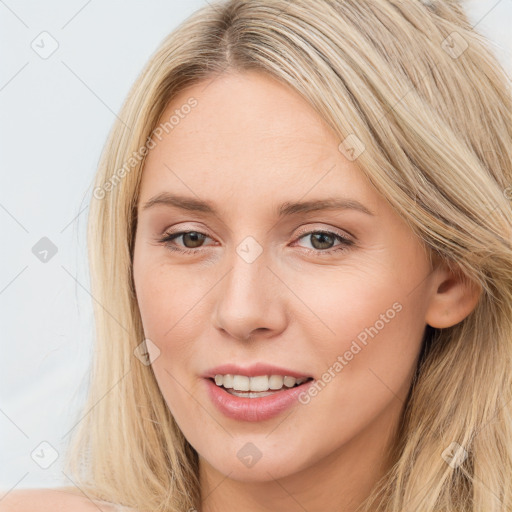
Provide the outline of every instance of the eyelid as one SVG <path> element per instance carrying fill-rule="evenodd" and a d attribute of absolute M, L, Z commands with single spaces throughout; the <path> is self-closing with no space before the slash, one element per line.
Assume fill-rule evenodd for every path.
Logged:
<path fill-rule="evenodd" d="M 351 235 L 347 236 L 347 234 L 337 228 L 331 227 L 327 228 L 303 227 L 294 237 L 293 242 L 296 243 L 302 238 L 308 235 L 319 233 L 327 234 L 335 237 L 340 243 L 331 248 L 324 250 L 306 248 L 302 247 L 302 252 L 315 257 L 332 257 L 336 254 L 342 254 L 354 246 L 355 246 L 355 238 Z M 173 243 L 174 240 L 188 233 L 197 233 L 213 240 L 214 238 L 204 231 L 196 229 L 184 227 L 171 232 L 166 230 L 163 235 L 159 238 L 158 243 L 164 245 L 166 249 L 183 255 L 187 254 L 194 255 L 204 251 L 204 246 L 193 248 L 182 247 Z"/>
<path fill-rule="evenodd" d="M 307 226 L 300 228 L 294 237 L 298 237 L 308 233 L 322 231 L 328 231 L 338 235 L 343 238 L 355 241 L 357 238 L 353 234 L 346 230 L 342 230 L 333 226 L 329 225 L 326 227 L 322 227 L 314 226 L 315 223 L 310 223 L 309 227 Z M 186 232 L 197 232 L 205 235 L 213 239 L 214 237 L 210 235 L 208 230 L 203 228 L 197 228 L 193 226 L 180 226 L 176 231 L 171 231 L 172 226 L 165 228 L 159 236 L 163 237 L 168 235 Z M 320 222 L 315 224 L 321 224 Z"/>
<path fill-rule="evenodd" d="M 356 238 L 350 233 L 348 231 L 337 228 L 331 226 L 325 227 L 318 227 L 312 226 L 314 227 L 306 227 L 299 229 L 298 233 L 296 234 L 296 238 L 300 238 L 302 235 L 307 234 L 314 232 L 329 232 L 337 235 L 349 241 L 355 241 Z"/>

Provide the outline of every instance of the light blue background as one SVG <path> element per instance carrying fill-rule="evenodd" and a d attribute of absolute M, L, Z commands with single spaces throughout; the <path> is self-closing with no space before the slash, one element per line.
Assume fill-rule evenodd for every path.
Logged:
<path fill-rule="evenodd" d="M 52 487 L 73 484 L 63 473 L 59 457 L 47 470 L 37 466 L 30 454 L 44 440 L 61 452 L 63 436 L 73 427 L 73 418 L 85 395 L 90 361 L 93 320 L 86 255 L 85 232 L 90 186 L 105 139 L 128 90 L 145 63 L 164 37 L 187 16 L 204 4 L 205 0 L 102 1 L 98 0 L 48 1 L 0 0 L 0 36 L 1 40 L 0 93 L 1 166 L 0 219 L 2 238 L 0 281 L 1 356 L 0 361 L 0 484 L 0 496 L 13 487 Z M 495 51 L 511 75 L 512 35 L 512 0 L 473 0 L 466 4 L 472 23 L 496 44 Z M 45 30 L 58 42 L 58 49 L 47 59 L 41 58 L 31 47 L 32 41 Z M 45 264 L 35 257 L 31 248 L 43 237 L 47 237 L 57 246 L 57 253 Z M 49 455 L 44 444 L 36 453 Z"/>

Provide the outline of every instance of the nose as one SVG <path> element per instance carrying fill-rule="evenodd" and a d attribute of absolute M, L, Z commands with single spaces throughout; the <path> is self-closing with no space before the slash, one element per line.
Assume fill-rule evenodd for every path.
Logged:
<path fill-rule="evenodd" d="M 268 260 L 264 252 L 255 261 L 249 262 L 245 260 L 234 251 L 231 261 L 231 269 L 216 288 L 217 296 L 215 302 L 213 324 L 226 335 L 238 340 L 246 341 L 256 337 L 270 338 L 280 334 L 285 328 L 287 322 L 284 285 L 268 265 Z"/>

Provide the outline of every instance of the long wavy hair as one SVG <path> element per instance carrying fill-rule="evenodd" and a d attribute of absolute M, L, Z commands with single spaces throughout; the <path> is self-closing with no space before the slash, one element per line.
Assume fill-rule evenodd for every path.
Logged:
<path fill-rule="evenodd" d="M 160 126 L 163 110 L 182 89 L 230 71 L 258 70 L 279 80 L 301 94 L 337 134 L 344 154 L 357 155 L 356 164 L 433 254 L 483 290 L 475 308 L 462 322 L 440 330 L 427 326 L 418 365 L 390 453 L 392 467 L 360 508 L 391 512 L 498 512 L 512 511 L 512 113 L 509 79 L 488 40 L 473 29 L 459 1 L 448 0 L 212 0 L 166 37 L 136 80 L 109 135 L 94 180 L 88 222 L 88 248 L 96 333 L 87 401 L 70 436 L 65 468 L 75 485 L 90 496 L 143 510 L 177 512 L 201 508 L 197 454 L 176 424 L 162 396 L 151 367 L 136 356 L 146 345 L 133 283 L 132 262 L 139 190 L 146 155 L 160 132 L 172 129 L 173 119 Z M 193 114 L 194 100 L 182 112 Z"/>

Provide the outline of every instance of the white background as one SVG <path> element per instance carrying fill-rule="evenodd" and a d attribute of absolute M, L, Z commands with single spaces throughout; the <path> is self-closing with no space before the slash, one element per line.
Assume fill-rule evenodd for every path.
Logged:
<path fill-rule="evenodd" d="M 74 425 L 73 419 L 85 396 L 92 345 L 93 323 L 86 254 L 85 231 L 92 180 L 105 139 L 128 90 L 149 57 L 167 34 L 207 0 L 153 0 L 149 1 L 91 0 L 45 1 L 0 0 L 0 103 L 1 157 L 0 224 L 2 236 L 0 276 L 0 498 L 13 487 L 53 487 L 73 484 L 63 473 L 59 458 L 47 469 L 41 468 L 31 457 L 32 452 L 47 460 L 52 452 L 40 442 L 47 441 L 60 453 L 65 435 Z M 496 52 L 511 75 L 512 71 L 512 0 L 472 0 L 467 5 L 472 24 L 494 42 Z M 58 49 L 47 59 L 41 58 L 30 46 L 44 30 L 58 42 Z M 43 237 L 48 237 L 57 248 L 56 254 L 43 264 L 33 253 L 32 248 Z M 51 47 L 47 38 L 45 48 Z"/>

